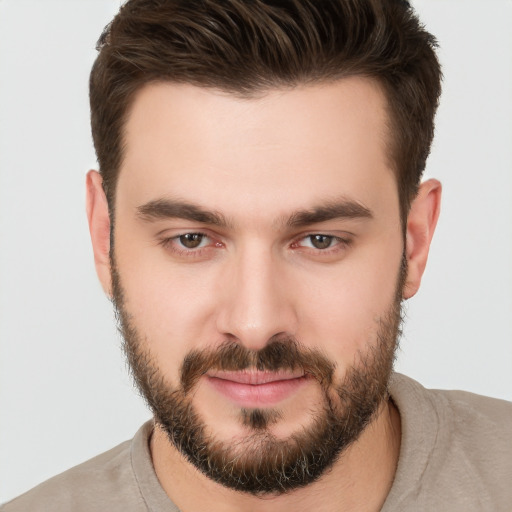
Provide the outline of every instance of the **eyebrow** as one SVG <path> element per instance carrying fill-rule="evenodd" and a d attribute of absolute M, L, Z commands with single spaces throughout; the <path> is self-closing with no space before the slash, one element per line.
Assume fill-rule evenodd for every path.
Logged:
<path fill-rule="evenodd" d="M 200 223 L 213 225 L 225 228 L 233 225 L 221 213 L 214 211 L 208 211 L 197 205 L 184 201 L 161 198 L 144 204 L 137 208 L 137 214 L 140 219 L 147 222 L 174 218 L 178 218 Z M 293 228 L 301 227 L 336 219 L 372 219 L 373 215 L 370 209 L 358 202 L 347 199 L 341 199 L 305 210 L 298 210 L 284 220 L 283 224 Z"/>
<path fill-rule="evenodd" d="M 198 206 L 188 202 L 176 200 L 162 199 L 158 199 L 149 202 L 137 208 L 138 217 L 145 221 L 159 220 L 173 218 L 178 218 L 200 223 L 213 225 L 221 227 L 227 227 L 228 223 L 225 217 L 221 214 L 217 212 L 208 211 Z"/>
<path fill-rule="evenodd" d="M 370 209 L 358 202 L 347 199 L 333 201 L 321 206 L 314 207 L 311 209 L 298 211 L 292 214 L 286 222 L 289 227 L 297 228 L 337 219 L 373 219 L 373 214 Z"/>

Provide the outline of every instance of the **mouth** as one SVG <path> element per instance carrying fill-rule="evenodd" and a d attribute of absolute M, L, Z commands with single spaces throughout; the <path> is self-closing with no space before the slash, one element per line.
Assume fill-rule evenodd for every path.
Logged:
<path fill-rule="evenodd" d="M 273 372 L 252 370 L 244 371 L 210 371 L 205 376 L 209 384 L 219 393 L 232 402 L 242 407 L 249 408 L 265 407 L 276 405 L 295 394 L 300 388 L 306 384 L 310 377 L 302 371 L 298 372 L 282 371 Z"/>

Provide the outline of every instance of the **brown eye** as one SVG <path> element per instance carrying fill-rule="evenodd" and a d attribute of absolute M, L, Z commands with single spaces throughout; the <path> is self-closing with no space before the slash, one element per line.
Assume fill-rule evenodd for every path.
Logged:
<path fill-rule="evenodd" d="M 190 249 L 194 249 L 199 247 L 203 241 L 206 235 L 199 233 L 188 233 L 183 235 L 179 236 L 179 241 L 185 248 Z"/>
<path fill-rule="evenodd" d="M 316 234 L 314 235 L 310 235 L 309 238 L 312 246 L 317 249 L 326 249 L 330 247 L 334 238 L 333 236 L 329 236 L 320 234 Z"/>

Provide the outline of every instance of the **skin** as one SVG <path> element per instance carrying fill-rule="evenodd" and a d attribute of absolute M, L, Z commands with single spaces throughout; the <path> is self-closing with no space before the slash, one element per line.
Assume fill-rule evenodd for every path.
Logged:
<path fill-rule="evenodd" d="M 117 186 L 115 221 L 115 258 L 125 293 L 125 306 L 169 382 L 178 386 L 180 365 L 188 351 L 216 346 L 228 338 L 257 351 L 274 335 L 294 335 L 304 346 L 318 349 L 336 364 L 335 379 L 340 380 L 349 365 L 375 345 L 378 321 L 392 305 L 404 248 L 395 175 L 387 157 L 386 101 L 380 88 L 370 79 L 355 77 L 327 84 L 272 91 L 250 99 L 241 99 L 222 92 L 168 83 L 147 85 L 137 95 L 126 125 L 126 151 Z M 392 484 L 400 448 L 400 416 L 391 401 L 382 403 L 373 421 L 328 472 L 315 483 L 284 495 L 259 498 L 229 490 L 203 476 L 174 449 L 157 425 L 150 441 L 155 471 L 165 491 L 182 510 L 269 510 L 380 510 Z M 435 179 L 423 183 L 408 216 L 405 252 L 409 266 L 403 296 L 406 300 L 418 291 L 439 212 L 441 186 Z M 87 176 L 87 208 L 97 272 L 107 294 L 111 294 L 108 209 L 99 174 L 92 170 Z M 213 434 L 226 441 L 248 435 L 236 415 L 237 407 L 201 378 L 194 395 L 194 405 Z M 286 438 L 311 421 L 320 391 L 313 381 L 279 403 L 282 418 L 270 427 L 274 436 Z M 143 218 L 139 207 L 160 199 L 185 201 L 222 215 L 227 222 L 223 226 L 171 217 Z M 285 221 L 297 212 L 349 200 L 369 209 L 371 217 L 340 218 L 294 227 Z M 179 234 L 200 232 L 207 235 L 201 248 L 190 251 L 180 245 Z M 313 248 L 309 235 L 320 233 L 334 238 L 327 250 Z"/>

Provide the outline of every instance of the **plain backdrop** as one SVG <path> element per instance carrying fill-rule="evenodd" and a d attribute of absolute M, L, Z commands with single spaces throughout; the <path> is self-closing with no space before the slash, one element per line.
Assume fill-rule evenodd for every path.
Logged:
<path fill-rule="evenodd" d="M 89 129 L 87 82 L 99 34 L 119 6 L 119 0 L 0 0 L 0 503 L 46 479 L 130 437 L 150 415 L 129 380 L 111 308 L 96 279 L 85 216 L 84 185 L 86 171 L 96 165 Z M 435 143 L 426 174 L 444 183 L 444 206 L 421 291 L 408 305 L 406 325 L 396 368 L 430 387 L 463 389 L 512 400 L 512 30 L 512 2 L 507 0 L 419 0 L 414 3 L 428 29 L 438 37 L 445 78 Z"/>

